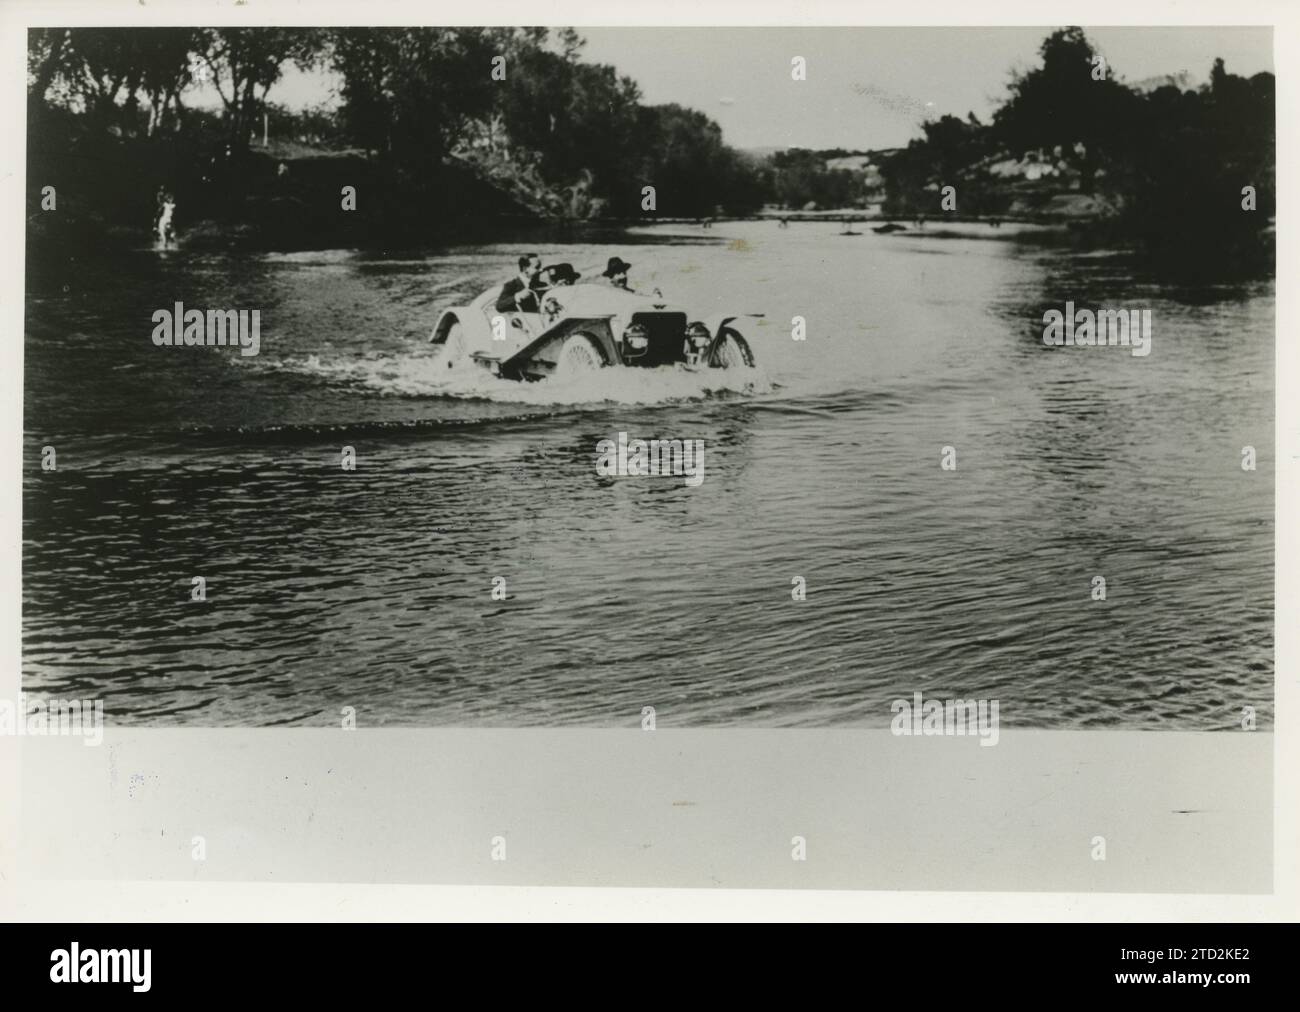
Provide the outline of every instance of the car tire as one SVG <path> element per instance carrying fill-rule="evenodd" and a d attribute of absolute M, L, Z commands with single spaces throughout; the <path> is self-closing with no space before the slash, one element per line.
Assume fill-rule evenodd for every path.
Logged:
<path fill-rule="evenodd" d="M 556 366 L 553 374 L 557 379 L 566 380 L 591 373 L 605 366 L 605 360 L 598 344 L 590 335 L 583 333 L 575 333 L 565 339 L 556 358 Z"/>
<path fill-rule="evenodd" d="M 710 346 L 707 358 L 709 366 L 715 368 L 753 368 L 754 358 L 747 342 L 738 332 L 730 328 L 723 328 Z"/>

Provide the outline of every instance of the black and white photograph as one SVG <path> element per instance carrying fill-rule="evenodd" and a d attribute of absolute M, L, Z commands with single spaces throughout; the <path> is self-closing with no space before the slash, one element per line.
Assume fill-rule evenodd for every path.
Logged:
<path fill-rule="evenodd" d="M 1069 21 L 939 24 L 655 24 L 441 24 L 439 7 L 376 4 L 374 24 L 330 24 L 295 4 L 159 10 L 104 4 L 100 16 L 60 22 L 57 5 L 24 23 L 26 86 L 5 158 L 15 177 L 9 378 L 20 400 L 21 473 L 12 485 L 14 684 L 0 711 L 21 803 L 16 859 L 39 880 L 370 884 L 1270 896 L 1277 890 L 1275 763 L 1280 458 L 1277 286 L 1279 74 L 1267 4 L 1231 23 L 1117 24 L 1076 3 Z"/>

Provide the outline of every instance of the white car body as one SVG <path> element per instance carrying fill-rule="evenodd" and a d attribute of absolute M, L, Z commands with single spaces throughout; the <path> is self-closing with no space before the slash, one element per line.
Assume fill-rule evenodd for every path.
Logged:
<path fill-rule="evenodd" d="M 442 312 L 429 340 L 448 346 L 444 355 L 450 367 L 471 362 L 510 379 L 539 379 L 574 369 L 606 366 L 647 367 L 680 364 L 690 367 L 722 367 L 753 366 L 753 356 L 741 328 L 762 314 L 714 314 L 696 319 L 656 294 L 638 293 L 599 282 L 584 282 L 562 285 L 538 293 L 542 312 L 501 312 L 495 307 L 500 288 L 490 289 L 466 305 L 450 307 Z"/>

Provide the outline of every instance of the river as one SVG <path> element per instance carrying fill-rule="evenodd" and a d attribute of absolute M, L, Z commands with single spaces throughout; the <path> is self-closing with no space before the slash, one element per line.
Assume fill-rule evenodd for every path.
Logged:
<path fill-rule="evenodd" d="M 29 275 L 24 366 L 23 681 L 28 694 L 103 698 L 110 723 L 208 726 L 337 725 L 348 706 L 361 726 L 637 726 L 650 705 L 660 726 L 886 726 L 892 700 L 926 696 L 998 699 L 1004 727 L 1235 729 L 1246 706 L 1270 727 L 1273 701 L 1273 564 L 1274 282 L 1185 287 L 1152 277 L 1123 251 L 1079 251 L 1009 225 L 846 237 L 835 224 L 747 222 L 637 229 L 622 237 L 564 238 L 398 252 L 201 253 L 136 250 Z M 631 280 L 701 314 L 724 310 L 766 314 L 750 334 L 758 368 L 736 372 L 605 371 L 563 388 L 493 379 L 449 380 L 426 340 L 439 310 L 504 280 L 528 248 L 584 271 L 616 254 L 632 263 Z M 261 353 L 153 346 L 151 313 L 180 301 L 188 308 L 260 309 Z M 1152 310 L 1151 354 L 1120 348 L 1043 347 L 1043 312 L 1066 304 Z M 618 435 L 704 440 L 705 480 L 597 476 L 596 444 Z M 57 470 L 41 470 L 42 446 L 55 447 Z M 1242 447 L 1255 447 L 1257 470 L 1242 470 Z M 193 576 L 205 580 L 206 602 L 191 601 Z M 340 467 L 343 446 L 356 448 L 356 470 Z M 791 339 L 793 317 L 806 320 L 806 340 Z"/>

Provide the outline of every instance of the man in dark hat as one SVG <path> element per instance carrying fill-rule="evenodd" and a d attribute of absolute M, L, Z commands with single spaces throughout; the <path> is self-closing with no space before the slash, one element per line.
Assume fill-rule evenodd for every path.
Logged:
<path fill-rule="evenodd" d="M 550 287 L 569 286 L 575 283 L 581 276 L 570 263 L 564 262 L 547 267 L 542 273 Z"/>
<path fill-rule="evenodd" d="M 606 270 L 601 275 L 609 285 L 626 290 L 630 290 L 627 275 L 632 265 L 615 256 L 608 259 Z"/>
<path fill-rule="evenodd" d="M 544 267 L 538 275 L 545 285 L 545 289 L 536 289 L 541 303 L 541 312 L 544 322 L 548 325 L 560 316 L 564 310 L 562 303 L 545 293 L 561 288 L 572 286 L 581 276 L 570 263 L 564 262 Z"/>

